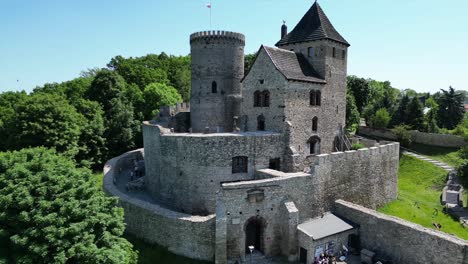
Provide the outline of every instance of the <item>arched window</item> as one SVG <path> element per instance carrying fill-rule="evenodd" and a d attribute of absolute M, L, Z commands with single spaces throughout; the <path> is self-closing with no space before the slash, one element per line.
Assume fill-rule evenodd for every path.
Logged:
<path fill-rule="evenodd" d="M 314 57 L 315 53 L 314 55 L 314 48 L 313 47 L 309 47 L 308 50 L 308 57 Z"/>
<path fill-rule="evenodd" d="M 263 90 L 262 96 L 263 94 L 263 98 L 262 103 L 263 101 L 262 107 L 269 107 L 270 103 L 270 95 L 269 91 L 265 90 L 264 92 Z"/>
<path fill-rule="evenodd" d="M 213 81 L 212 83 L 211 90 L 212 88 L 212 93 L 217 93 L 217 85 L 216 81 Z"/>
<path fill-rule="evenodd" d="M 247 173 L 248 171 L 248 157 L 244 156 L 238 156 L 232 158 L 232 173 Z"/>
<path fill-rule="evenodd" d="M 265 119 L 263 115 L 263 114 L 257 117 L 257 130 L 260 131 L 265 131 Z"/>
<path fill-rule="evenodd" d="M 321 93 L 320 91 L 316 91 L 316 104 L 314 105 L 320 106 L 321 104 Z"/>
<path fill-rule="evenodd" d="M 312 136 L 308 141 L 310 152 L 311 155 L 318 154 L 320 153 L 320 141 L 321 141 L 319 137 L 317 136 Z"/>
<path fill-rule="evenodd" d="M 315 116 L 312 120 L 312 130 L 313 132 L 317 132 L 318 128 L 318 118 L 316 117 Z"/>
<path fill-rule="evenodd" d="M 261 92 L 259 91 L 255 91 L 254 94 L 254 107 L 261 107 Z"/>
<path fill-rule="evenodd" d="M 316 104 L 316 91 L 312 90 L 310 93 L 310 105 L 315 106 Z"/>

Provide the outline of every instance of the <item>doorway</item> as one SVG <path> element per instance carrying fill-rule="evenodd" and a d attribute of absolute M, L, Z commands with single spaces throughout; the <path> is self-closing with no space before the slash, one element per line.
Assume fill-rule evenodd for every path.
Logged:
<path fill-rule="evenodd" d="M 246 225 L 245 232 L 246 239 L 245 246 L 246 254 L 250 254 L 249 246 L 254 246 L 256 251 L 263 253 L 263 243 L 264 223 L 263 219 L 259 217 L 253 217 L 248 220 Z"/>
<path fill-rule="evenodd" d="M 307 250 L 301 247 L 300 246 L 300 250 L 299 263 L 304 264 L 308 263 L 307 262 Z"/>

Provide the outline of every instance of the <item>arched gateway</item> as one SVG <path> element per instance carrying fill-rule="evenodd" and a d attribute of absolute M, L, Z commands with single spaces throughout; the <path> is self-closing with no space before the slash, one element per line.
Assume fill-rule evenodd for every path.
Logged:
<path fill-rule="evenodd" d="M 255 216 L 246 221 L 245 228 L 245 239 L 246 237 L 245 246 L 245 250 L 246 254 L 250 254 L 249 246 L 254 246 L 256 250 L 261 252 L 264 253 L 264 231 L 266 226 L 266 222 L 262 217 L 256 216 Z"/>

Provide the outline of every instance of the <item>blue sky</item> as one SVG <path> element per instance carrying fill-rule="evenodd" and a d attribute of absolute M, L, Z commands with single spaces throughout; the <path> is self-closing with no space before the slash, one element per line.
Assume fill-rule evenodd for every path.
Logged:
<path fill-rule="evenodd" d="M 30 92 L 35 86 L 50 82 L 59 82 L 69 80 L 79 76 L 80 72 L 88 68 L 103 67 L 116 55 L 133 56 L 164 52 L 176 55 L 185 55 L 189 53 L 189 35 L 194 32 L 210 29 L 209 20 L 209 9 L 204 6 L 209 0 L 23 0 L 0 0 L 0 91 L 23 89 Z M 468 0 L 437 1 L 433 0 L 319 0 L 320 4 L 336 28 L 350 43 L 348 73 L 363 77 L 391 81 L 394 87 L 434 92 L 451 85 L 458 89 L 468 90 L 468 15 Z M 261 44 L 273 46 L 279 38 L 282 19 L 286 20 L 291 31 L 314 1 L 308 0 L 212 0 L 212 28 L 240 32 L 246 35 L 246 53 L 255 53 Z"/>

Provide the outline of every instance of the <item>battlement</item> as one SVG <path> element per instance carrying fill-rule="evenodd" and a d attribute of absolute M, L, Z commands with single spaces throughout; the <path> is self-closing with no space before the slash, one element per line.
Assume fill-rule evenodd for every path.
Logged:
<path fill-rule="evenodd" d="M 164 106 L 160 107 L 159 116 L 161 118 L 167 118 L 172 117 L 179 113 L 184 112 L 190 112 L 190 104 L 186 102 L 181 102 L 183 103 L 177 103 L 176 105 L 172 106 Z"/>
<path fill-rule="evenodd" d="M 191 34 L 190 39 L 190 43 L 201 40 L 220 40 L 233 41 L 237 41 L 241 42 L 242 45 L 245 45 L 245 37 L 243 34 L 234 32 L 217 30 L 215 31 L 204 31 L 198 32 Z"/>

